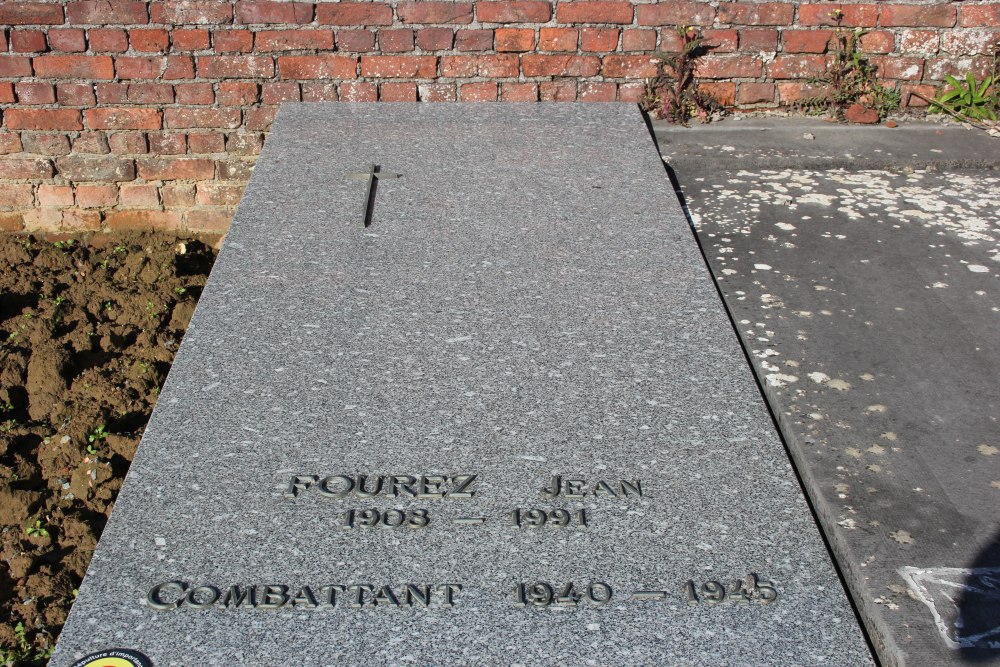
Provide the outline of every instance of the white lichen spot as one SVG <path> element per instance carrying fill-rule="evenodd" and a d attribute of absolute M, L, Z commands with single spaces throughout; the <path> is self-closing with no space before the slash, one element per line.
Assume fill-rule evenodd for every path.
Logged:
<path fill-rule="evenodd" d="M 981 265 L 975 264 L 971 264 L 967 266 L 969 271 L 976 273 L 986 273 L 990 271 L 988 267 Z"/>
<path fill-rule="evenodd" d="M 890 533 L 890 537 L 895 541 L 900 544 L 913 544 L 914 540 L 912 536 L 908 531 L 902 530 L 898 530 Z"/>
<path fill-rule="evenodd" d="M 897 440 L 897 434 L 894 432 L 885 432 L 880 435 L 881 438 L 894 442 Z"/>
<path fill-rule="evenodd" d="M 775 226 L 782 230 L 787 231 L 791 231 L 797 229 L 794 225 L 787 223 L 776 223 Z"/>
<path fill-rule="evenodd" d="M 863 456 L 862 452 L 856 448 L 850 447 L 845 450 L 845 453 L 854 458 L 862 458 Z"/>
<path fill-rule="evenodd" d="M 830 380 L 828 375 L 824 373 L 820 372 L 812 372 L 806 376 L 815 383 L 821 384 Z"/>
<path fill-rule="evenodd" d="M 865 408 L 865 412 L 870 413 L 883 413 L 887 412 L 887 406 L 879 404 L 873 404 L 875 405 L 870 405 Z"/>
<path fill-rule="evenodd" d="M 878 455 L 883 454 L 887 451 L 887 449 L 877 444 L 874 444 L 866 450 L 870 453 Z"/>
<path fill-rule="evenodd" d="M 773 269 L 770 265 L 762 263 L 756 263 L 758 264 L 754 264 L 754 269 L 767 271 Z"/>
<path fill-rule="evenodd" d="M 997 447 L 986 444 L 982 444 L 977 447 L 977 449 L 980 453 L 986 456 L 991 456 L 995 455 L 1000 451 Z"/>
<path fill-rule="evenodd" d="M 826 383 L 825 385 L 838 391 L 846 391 L 852 388 L 849 382 L 839 379 L 833 379 Z"/>
<path fill-rule="evenodd" d="M 838 522 L 838 525 L 847 530 L 854 530 L 857 528 L 857 524 L 855 520 L 851 518 L 847 518 Z"/>
<path fill-rule="evenodd" d="M 876 378 L 873 374 L 869 373 L 864 373 L 859 376 L 862 380 L 863 380 L 867 382 L 874 381 Z"/>
<path fill-rule="evenodd" d="M 768 386 L 779 387 L 783 387 L 790 383 L 794 383 L 798 381 L 798 376 L 779 373 L 770 373 L 765 376 Z"/>

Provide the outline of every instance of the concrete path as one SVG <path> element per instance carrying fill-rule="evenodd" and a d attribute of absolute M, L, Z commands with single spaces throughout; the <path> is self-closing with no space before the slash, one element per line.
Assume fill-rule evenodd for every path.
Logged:
<path fill-rule="evenodd" d="M 927 124 L 856 128 L 803 119 L 755 119 L 687 129 L 654 123 L 661 153 L 675 175 L 710 266 L 875 649 L 885 665 L 1000 664 L 1000 310 L 1000 141 L 978 132 Z"/>

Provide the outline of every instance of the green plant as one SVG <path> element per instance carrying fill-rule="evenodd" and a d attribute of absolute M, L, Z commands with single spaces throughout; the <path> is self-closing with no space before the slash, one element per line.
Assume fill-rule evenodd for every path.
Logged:
<path fill-rule="evenodd" d="M 181 295 L 185 294 L 187 290 L 183 287 L 177 287 L 173 290 L 176 294 Z"/>
<path fill-rule="evenodd" d="M 34 524 L 26 527 L 24 532 L 30 537 L 35 536 L 48 538 L 50 534 L 42 520 L 36 520 Z"/>
<path fill-rule="evenodd" d="M 75 239 L 68 239 L 64 241 L 57 241 L 53 243 L 54 247 L 62 250 L 66 250 L 70 249 L 75 245 L 76 241 Z"/>
<path fill-rule="evenodd" d="M 102 424 L 95 429 L 88 437 L 88 442 L 93 443 L 98 442 L 105 439 L 109 434 L 106 429 L 106 425 Z"/>
<path fill-rule="evenodd" d="M 646 90 L 642 103 L 645 109 L 673 122 L 684 124 L 696 116 L 706 119 L 714 112 L 721 111 L 722 107 L 712 98 L 700 90 L 695 74 L 698 61 L 717 46 L 705 44 L 705 39 L 698 28 L 690 26 L 677 26 L 676 31 L 681 43 L 680 51 L 675 53 L 661 53 L 656 55 L 658 74 L 654 80 L 647 83 Z"/>
<path fill-rule="evenodd" d="M 0 402 L 0 412 L 13 412 L 14 408 L 13 404 L 8 401 L 3 401 L 5 402 Z"/>
<path fill-rule="evenodd" d="M 994 79 L 991 75 L 986 77 L 979 83 L 971 72 L 966 74 L 964 81 L 950 75 L 944 76 L 948 86 L 938 96 L 931 101 L 931 109 L 938 112 L 949 111 L 973 120 L 997 120 L 997 113 L 998 109 L 997 98 L 998 93 L 994 89 Z"/>
<path fill-rule="evenodd" d="M 6 667 L 25 665 L 44 664 L 52 655 L 54 651 L 54 646 L 48 645 L 42 648 L 36 649 L 27 637 L 27 631 L 22 622 L 18 622 L 14 629 L 15 643 L 14 647 L 0 647 L 0 663 Z"/>

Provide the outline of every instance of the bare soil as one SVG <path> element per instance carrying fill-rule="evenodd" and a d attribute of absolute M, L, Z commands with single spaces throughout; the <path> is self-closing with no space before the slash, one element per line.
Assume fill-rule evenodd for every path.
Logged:
<path fill-rule="evenodd" d="M 216 255 L 209 240 L 145 233 L 120 233 L 54 241 L 19 235 L 0 235 L 0 666 L 45 664 L 68 612 Z"/>

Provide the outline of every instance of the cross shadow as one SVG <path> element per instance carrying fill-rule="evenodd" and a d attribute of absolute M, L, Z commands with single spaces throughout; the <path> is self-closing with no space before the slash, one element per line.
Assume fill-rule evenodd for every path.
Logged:
<path fill-rule="evenodd" d="M 380 169 L 376 164 L 374 171 L 374 175 L 371 180 L 370 192 L 366 204 L 366 208 L 364 220 L 364 227 L 367 228 L 372 224 L 376 198 L 380 180 L 377 176 Z"/>

